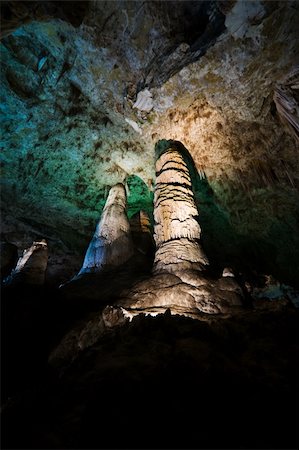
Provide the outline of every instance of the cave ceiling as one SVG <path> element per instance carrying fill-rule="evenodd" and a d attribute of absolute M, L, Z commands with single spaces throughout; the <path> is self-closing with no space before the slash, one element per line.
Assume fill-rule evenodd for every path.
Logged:
<path fill-rule="evenodd" d="M 49 240 L 50 250 L 60 248 L 81 252 L 86 246 L 105 203 L 110 187 L 119 182 L 126 183 L 129 217 L 142 208 L 151 214 L 155 177 L 155 144 L 161 139 L 179 140 L 189 151 L 206 185 L 195 187 L 205 245 L 210 259 L 214 256 L 219 264 L 249 257 L 262 262 L 264 253 L 271 262 L 261 267 L 292 283 L 297 278 L 299 203 L 298 140 L 295 133 L 282 121 L 273 98 L 275 91 L 298 64 L 299 44 L 299 4 L 295 1 L 143 1 L 33 2 L 2 2 L 1 77 L 1 165 L 2 233 L 6 239 L 20 246 L 30 245 L 36 234 Z M 298 83 L 294 96 L 294 114 L 298 116 Z M 223 252 L 216 257 L 220 245 Z"/>

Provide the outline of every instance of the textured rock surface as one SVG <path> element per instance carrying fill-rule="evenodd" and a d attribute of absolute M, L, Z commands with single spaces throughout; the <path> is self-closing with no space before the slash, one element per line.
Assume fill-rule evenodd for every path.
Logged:
<path fill-rule="evenodd" d="M 46 281 L 55 287 L 26 285 L 4 287 L 1 299 L 1 331 L 3 338 L 2 423 L 4 448 L 298 448 L 296 396 L 298 385 L 296 369 L 298 316 L 296 308 L 299 248 L 298 139 L 280 118 L 286 114 L 296 121 L 297 85 L 287 83 L 299 56 L 299 9 L 297 1 L 129 1 L 51 2 L 1 2 L 1 125 L 1 215 L 3 239 L 17 246 L 19 252 L 45 237 L 50 247 Z M 153 187 L 155 183 L 155 145 L 159 139 L 178 140 L 188 149 L 196 165 L 190 171 L 196 209 L 200 212 L 201 245 L 210 263 L 207 271 L 151 274 L 154 253 L 149 230 L 153 230 Z M 130 260 L 105 274 L 88 273 L 58 291 L 55 286 L 77 274 L 112 185 L 123 183 L 126 187 L 128 216 L 133 230 L 134 254 Z M 287 101 L 277 101 L 276 93 L 283 89 Z"/>
<path fill-rule="evenodd" d="M 148 256 L 150 260 L 154 252 L 154 242 L 152 234 L 150 218 L 146 211 L 140 210 L 139 212 L 132 216 L 130 222 L 131 232 L 134 244 L 138 251 Z"/>
<path fill-rule="evenodd" d="M 49 273 L 54 273 L 67 252 L 67 272 L 77 273 L 90 236 L 112 185 L 132 176 L 140 177 L 150 191 L 154 180 L 154 146 L 159 138 L 180 140 L 190 152 L 199 170 L 214 195 L 200 204 L 203 217 L 202 229 L 209 229 L 203 241 L 209 261 L 217 267 L 227 265 L 270 273 L 284 282 L 295 284 L 298 279 L 298 252 L 298 143 L 280 121 L 273 98 L 276 87 L 282 83 L 298 60 L 298 3 L 294 1 L 260 2 L 144 2 L 76 2 L 74 9 L 71 2 L 8 2 L 9 15 L 3 10 L 5 36 L 1 44 L 1 112 L 4 118 L 1 142 L 1 167 L 3 231 L 12 243 L 24 248 L 23 227 L 31 230 L 30 241 L 37 238 L 31 234 L 46 235 L 51 253 Z M 141 208 L 151 213 L 148 192 L 144 191 L 139 199 L 132 190 L 128 197 L 129 217 Z"/>
<path fill-rule="evenodd" d="M 131 235 L 130 226 L 127 216 L 126 209 L 127 208 L 125 187 L 121 184 L 116 184 L 110 191 L 98 225 L 86 253 L 83 265 L 78 275 L 93 272 L 99 272 L 103 270 L 116 267 L 127 261 L 133 254 L 133 243 Z"/>
<path fill-rule="evenodd" d="M 45 275 L 47 267 L 48 259 L 48 249 L 46 241 L 44 240 L 38 242 L 33 242 L 30 248 L 24 250 L 23 254 L 18 260 L 16 266 L 8 277 L 3 281 L 7 285 L 13 285 L 18 283 L 34 285 L 43 285 L 45 281 Z"/>
<path fill-rule="evenodd" d="M 127 313 L 128 317 L 141 312 L 153 314 L 163 312 L 167 309 L 174 313 L 188 315 L 230 313 L 234 308 L 242 306 L 243 293 L 232 273 L 226 269 L 221 279 L 214 280 L 203 270 L 209 265 L 200 242 L 201 232 L 200 226 L 197 220 L 198 212 L 193 198 L 192 181 L 189 171 L 188 165 L 192 164 L 192 159 L 180 143 L 176 143 L 172 141 L 160 141 L 156 148 L 157 155 L 156 166 L 157 175 L 155 188 L 154 203 L 155 235 L 156 247 L 153 269 L 153 277 L 136 284 L 121 296 L 116 302 L 115 314 L 118 314 L 119 306 L 124 307 L 123 313 Z"/>
<path fill-rule="evenodd" d="M 182 270 L 201 270 L 208 262 L 200 243 L 201 229 L 197 220 L 198 212 L 194 201 L 192 189 L 192 183 L 186 162 L 184 160 L 182 155 L 176 148 L 174 143 L 173 148 L 168 148 L 157 158 L 156 165 L 156 178 L 154 202 L 154 217 L 155 223 L 154 236 L 156 244 L 156 249 L 153 272 L 155 273 L 168 272 L 176 273 Z"/>
<path fill-rule="evenodd" d="M 298 141 L 299 139 L 299 92 L 298 94 L 299 86 L 299 66 L 296 66 L 285 78 L 276 88 L 274 94 L 274 99 L 278 113 L 282 121 L 289 129 Z"/>

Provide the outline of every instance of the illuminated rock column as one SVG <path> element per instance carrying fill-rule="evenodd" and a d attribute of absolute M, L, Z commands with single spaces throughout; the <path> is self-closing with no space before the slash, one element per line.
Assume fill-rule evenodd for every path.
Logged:
<path fill-rule="evenodd" d="M 188 168 L 180 152 L 174 148 L 171 148 L 166 151 L 157 159 L 156 166 L 156 181 L 154 203 L 154 215 L 155 223 L 154 236 L 156 244 L 156 250 L 153 273 L 170 272 L 174 273 L 186 270 L 201 270 L 208 264 L 208 260 L 202 249 L 200 242 L 201 230 L 196 218 L 198 211 L 195 204 L 192 189 L 191 179 Z"/>
<path fill-rule="evenodd" d="M 120 265 L 129 259 L 133 253 L 133 244 L 130 231 L 130 226 L 126 212 L 126 193 L 124 185 L 120 183 L 111 188 L 101 217 L 87 251 L 82 268 L 78 274 L 90 272 L 99 272 L 106 268 L 112 268 Z"/>
<path fill-rule="evenodd" d="M 27 284 L 36 285 L 40 285 L 44 284 L 45 280 L 45 275 L 47 266 L 48 258 L 48 248 L 47 244 L 45 240 L 35 241 L 29 248 L 24 250 L 23 254 L 18 260 L 15 268 L 12 272 L 10 276 L 5 280 L 5 284 L 9 285 L 14 284 L 21 282 Z"/>

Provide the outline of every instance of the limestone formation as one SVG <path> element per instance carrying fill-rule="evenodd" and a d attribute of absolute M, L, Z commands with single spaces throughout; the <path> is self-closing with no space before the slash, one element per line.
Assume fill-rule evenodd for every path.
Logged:
<path fill-rule="evenodd" d="M 29 248 L 24 250 L 23 255 L 19 259 L 15 268 L 12 272 L 4 281 L 4 285 L 13 285 L 19 283 L 34 285 L 43 285 L 45 281 L 45 277 L 48 260 L 48 247 L 46 242 L 44 239 L 40 241 L 35 241 Z"/>
<path fill-rule="evenodd" d="M 197 220 L 198 212 L 193 196 L 192 187 L 192 182 L 188 167 L 182 153 L 173 141 L 168 141 L 162 153 L 158 158 L 156 164 L 157 173 L 154 202 L 154 209 L 156 250 L 153 271 L 154 276 L 137 284 L 125 293 L 122 298 L 117 304 L 132 315 L 140 313 L 156 314 L 160 312 L 164 312 L 169 308 L 172 313 L 196 316 L 204 314 L 226 314 L 242 305 L 243 294 L 231 270 L 225 268 L 222 279 L 216 280 L 208 276 L 204 270 L 209 263 L 200 243 L 201 229 Z"/>
<path fill-rule="evenodd" d="M 211 202 L 202 201 L 201 208 L 206 220 L 205 249 L 219 268 L 232 254 L 243 272 L 243 246 L 251 248 L 251 241 L 260 243 L 246 258 L 246 265 L 253 271 L 258 258 L 263 273 L 270 273 L 290 284 L 298 281 L 299 234 L 297 228 L 290 232 L 298 221 L 298 144 L 277 119 L 280 107 L 272 101 L 277 84 L 287 88 L 286 96 L 296 100 L 298 89 L 291 79 L 288 87 L 284 80 L 299 59 L 298 1 L 176 1 L 136 1 L 88 1 L 65 2 L 19 0 L 1 2 L 1 90 L 1 155 L 2 231 L 10 241 L 25 249 L 28 233 L 46 234 L 54 243 L 49 266 L 53 274 L 66 252 L 71 262 L 66 277 L 55 275 L 58 284 L 80 269 L 76 259 L 81 250 L 76 244 L 90 238 L 89 224 L 98 222 L 98 205 L 103 206 L 110 187 L 132 175 L 140 177 L 146 184 L 155 177 L 152 149 L 158 140 L 168 137 L 184 143 L 212 191 Z M 146 204 L 149 196 L 145 189 L 142 201 L 132 189 L 127 203 L 129 217 Z M 288 99 L 284 111 L 295 121 L 298 114 L 287 109 L 291 104 Z"/>
<path fill-rule="evenodd" d="M 133 244 L 131 236 L 130 227 L 126 212 L 126 193 L 124 185 L 120 183 L 111 188 L 101 217 L 89 246 L 81 269 L 79 274 L 94 272 L 100 272 L 108 268 L 112 268 L 120 265 L 128 260 L 133 255 Z"/>
<path fill-rule="evenodd" d="M 198 212 L 194 200 L 191 181 L 189 171 L 187 165 L 179 151 L 174 148 L 170 148 L 159 157 L 156 164 L 157 178 L 156 178 L 154 219 L 155 217 L 155 232 L 154 236 L 157 247 L 155 258 L 153 272 L 155 273 L 168 272 L 177 272 L 183 270 L 191 269 L 200 270 L 208 264 L 208 260 L 201 246 L 200 241 L 201 230 L 199 224 L 196 219 Z"/>
<path fill-rule="evenodd" d="M 150 255 L 153 253 L 154 245 L 153 239 L 151 231 L 151 226 L 149 216 L 146 211 L 140 210 L 135 214 L 131 217 L 130 222 L 132 236 L 135 247 L 139 253 L 146 255 Z"/>

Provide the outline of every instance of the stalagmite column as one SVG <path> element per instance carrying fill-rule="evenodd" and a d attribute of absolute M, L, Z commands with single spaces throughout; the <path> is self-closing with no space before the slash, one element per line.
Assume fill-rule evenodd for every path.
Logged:
<path fill-rule="evenodd" d="M 5 286 L 6 285 L 16 284 L 20 282 L 27 284 L 38 285 L 44 284 L 45 280 L 45 274 L 47 266 L 48 258 L 48 249 L 46 241 L 44 239 L 40 241 L 35 241 L 29 248 L 24 250 L 23 255 L 19 258 L 16 266 L 9 277 L 8 276 L 4 282 Z"/>
<path fill-rule="evenodd" d="M 208 260 L 202 249 L 200 242 L 201 229 L 196 219 L 198 212 L 194 200 L 192 189 L 191 180 L 188 168 L 181 154 L 174 146 L 165 151 L 157 160 L 156 165 L 156 181 L 154 203 L 155 232 L 154 237 L 157 246 L 153 270 L 154 273 L 169 272 L 175 273 L 186 270 L 202 270 L 204 266 L 208 264 Z"/>
<path fill-rule="evenodd" d="M 120 183 L 111 188 L 101 217 L 87 251 L 82 268 L 78 275 L 90 272 L 99 272 L 106 268 L 112 268 L 120 265 L 129 259 L 133 253 L 133 244 L 130 231 L 130 225 L 126 213 L 126 194 L 125 187 Z"/>

